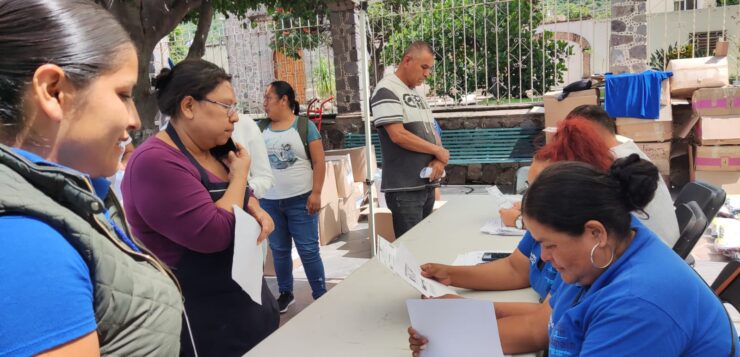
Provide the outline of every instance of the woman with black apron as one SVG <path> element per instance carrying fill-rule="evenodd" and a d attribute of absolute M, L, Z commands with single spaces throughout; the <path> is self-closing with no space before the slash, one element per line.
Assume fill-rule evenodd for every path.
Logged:
<path fill-rule="evenodd" d="M 278 328 L 280 322 L 277 304 L 263 277 L 261 299 L 262 305 L 255 303 L 245 291 L 232 279 L 232 263 L 234 258 L 233 213 L 216 203 L 229 194 L 229 186 L 234 172 L 230 171 L 222 152 L 234 157 L 245 148 L 218 146 L 194 152 L 194 148 L 208 148 L 202 143 L 223 142 L 224 130 L 219 127 L 232 128 L 237 118 L 235 105 L 223 102 L 235 102 L 228 76 L 218 67 L 204 60 L 180 62 L 171 72 L 162 74 L 157 85 L 160 110 L 176 119 L 171 122 L 164 133 L 160 133 L 140 146 L 131 158 L 122 186 L 126 203 L 126 213 L 132 216 L 131 228 L 149 248 L 170 266 L 180 283 L 185 303 L 185 313 L 181 338 L 181 356 L 241 356 Z M 249 190 L 241 188 L 230 193 L 237 207 L 244 191 L 243 209 L 251 212 L 262 226 L 264 236 L 266 225 L 272 226 L 269 216 L 261 210 Z M 222 216 L 214 218 L 187 213 L 199 209 Z M 177 117 L 186 105 L 196 106 L 195 101 L 202 108 Z M 190 191 L 173 194 L 181 186 L 189 186 Z M 205 202 L 205 193 L 204 188 L 216 208 Z M 196 171 L 202 187 L 194 187 Z M 157 224 L 157 220 L 167 220 L 167 224 Z M 209 230 L 206 225 L 221 227 Z M 248 171 L 248 163 L 240 170 Z"/>

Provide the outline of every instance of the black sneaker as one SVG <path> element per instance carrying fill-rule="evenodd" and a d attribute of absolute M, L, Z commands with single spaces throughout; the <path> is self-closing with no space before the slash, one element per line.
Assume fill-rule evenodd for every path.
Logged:
<path fill-rule="evenodd" d="M 277 300 L 279 309 L 280 314 L 287 312 L 289 306 L 293 304 L 295 301 L 293 294 L 289 292 L 283 292 L 283 294 L 282 292 Z"/>

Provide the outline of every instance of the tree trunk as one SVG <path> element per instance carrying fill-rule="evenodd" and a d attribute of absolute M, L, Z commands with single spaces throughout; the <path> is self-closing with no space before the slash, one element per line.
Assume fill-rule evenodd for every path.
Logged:
<path fill-rule="evenodd" d="M 138 82 L 134 89 L 134 96 L 136 105 L 142 124 L 141 130 L 131 134 L 136 145 L 157 131 L 154 120 L 158 110 L 155 96 L 151 91 L 150 65 L 154 48 L 160 40 L 169 34 L 183 19 L 190 12 L 201 5 L 203 0 L 192 0 L 186 1 L 178 0 L 160 1 L 142 0 L 120 1 L 95 0 L 111 12 L 130 35 L 137 49 L 139 66 L 138 73 Z"/>
<path fill-rule="evenodd" d="M 186 59 L 199 59 L 203 57 L 205 53 L 205 46 L 214 14 L 213 6 L 211 0 L 204 0 L 199 10 L 199 16 L 197 28 L 193 41 L 190 47 Z"/>

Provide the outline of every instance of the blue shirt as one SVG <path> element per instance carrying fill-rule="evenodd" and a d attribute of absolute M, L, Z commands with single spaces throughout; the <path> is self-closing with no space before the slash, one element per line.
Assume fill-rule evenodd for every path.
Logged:
<path fill-rule="evenodd" d="M 535 290 L 540 297 L 540 301 L 544 300 L 550 291 L 552 286 L 556 280 L 559 280 L 559 275 L 556 270 L 552 267 L 550 263 L 543 261 L 540 256 L 541 250 L 540 243 L 533 239 L 531 234 L 528 230 L 519 243 L 517 248 L 524 256 L 529 258 L 530 263 L 529 276 L 530 284 L 533 290 Z"/>
<path fill-rule="evenodd" d="M 549 355 L 554 357 L 599 355 L 610 356 L 728 356 L 731 350 L 731 336 L 735 336 L 736 350 L 735 356 L 740 356 L 740 347 L 734 330 L 722 304 L 700 277 L 653 233 L 633 217 L 632 228 L 636 233 L 631 243 L 620 258 L 615 261 L 588 287 L 564 283 L 554 291 L 550 301 L 553 308 L 549 328 Z"/>
<path fill-rule="evenodd" d="M 619 75 L 606 74 L 605 109 L 608 113 L 610 117 L 628 117 L 650 119 L 659 119 L 661 88 L 662 81 L 672 76 L 672 72 L 647 71 L 637 74 L 628 73 Z"/>
<path fill-rule="evenodd" d="M 25 356 L 34 355 L 53 348 L 88 334 L 96 329 L 96 323 L 93 306 L 93 287 L 88 267 L 79 254 L 59 232 L 44 222 L 32 217 L 13 215 L 0 215 L 0 355 Z M 91 179 L 96 195 L 106 195 L 108 189 L 104 179 Z M 17 153 L 38 164 L 56 166 L 31 153 L 16 149 Z M 115 227 L 119 234 L 119 238 L 131 246 L 136 247 L 121 230 Z"/>

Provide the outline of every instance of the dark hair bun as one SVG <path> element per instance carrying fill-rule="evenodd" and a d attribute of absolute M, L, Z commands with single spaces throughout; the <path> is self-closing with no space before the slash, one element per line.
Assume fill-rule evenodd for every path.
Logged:
<path fill-rule="evenodd" d="M 165 88 L 170 81 L 172 77 L 172 70 L 166 67 L 161 69 L 160 73 L 153 79 L 152 84 L 153 87 L 160 91 Z"/>
<path fill-rule="evenodd" d="M 640 158 L 638 154 L 632 154 L 626 157 L 615 160 L 610 169 L 610 176 L 618 181 L 620 185 L 625 204 L 629 211 L 642 210 L 653 198 L 658 185 L 659 173 L 657 167 L 649 161 Z"/>

